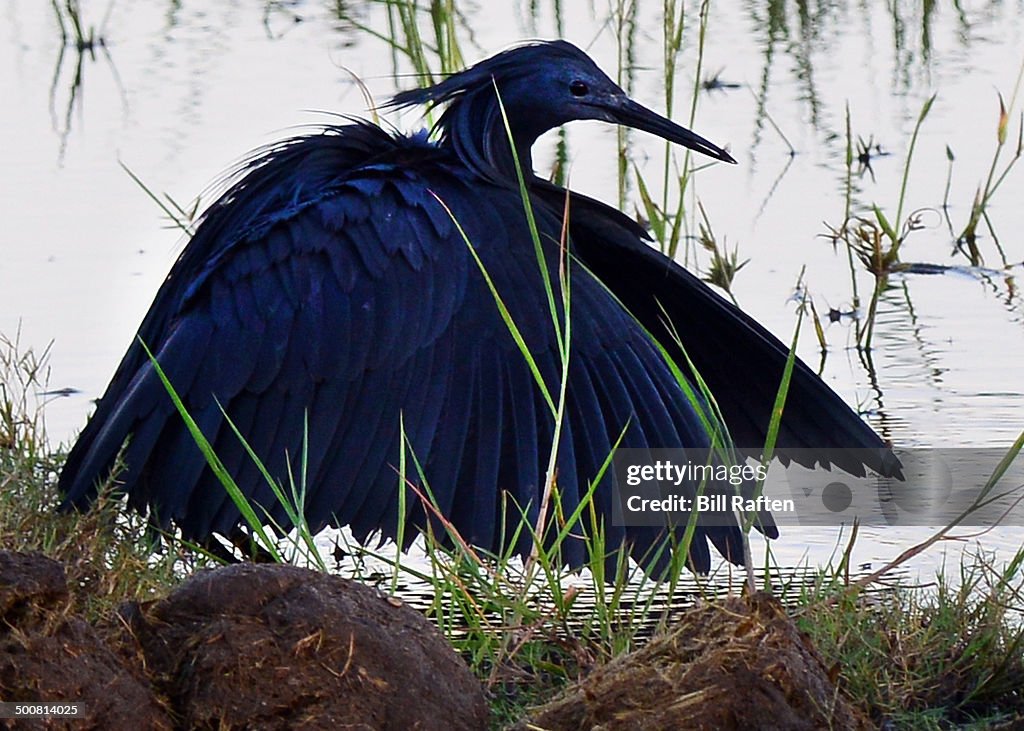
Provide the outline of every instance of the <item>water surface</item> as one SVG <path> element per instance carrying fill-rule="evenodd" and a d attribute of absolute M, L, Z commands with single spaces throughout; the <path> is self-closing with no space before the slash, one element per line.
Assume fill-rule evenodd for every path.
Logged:
<path fill-rule="evenodd" d="M 843 221 L 846 202 L 846 110 L 855 136 L 876 144 L 870 170 L 853 165 L 853 211 L 867 216 L 874 202 L 894 217 L 911 133 L 925 100 L 938 94 L 919 136 L 907 186 L 905 212 L 922 209 L 925 227 L 908 237 L 903 260 L 959 267 L 946 273 L 894 275 L 881 299 L 870 358 L 856 349 L 851 318 L 825 324 L 826 358 L 807 326 L 798 352 L 887 438 L 900 446 L 1006 448 L 1024 427 L 1023 344 L 1021 298 L 1015 282 L 1024 256 L 1024 170 L 1011 171 L 989 210 L 1006 262 L 986 229 L 979 243 L 987 269 L 967 268 L 942 211 L 948 168 L 947 145 L 954 155 L 947 213 L 956 232 L 965 225 L 976 188 L 987 174 L 995 148 L 1000 90 L 1009 103 L 1024 51 L 1020 2 L 993 2 L 892 10 L 881 3 L 714 3 L 709 23 L 701 78 L 717 75 L 727 85 L 700 93 L 694 129 L 730 149 L 740 165 L 703 168 L 686 193 L 687 221 L 695 233 L 698 198 L 719 240 L 749 261 L 733 283 L 740 304 L 786 341 L 796 324 L 794 290 L 800 271 L 819 312 L 851 310 L 854 295 L 847 256 L 821 235 Z M 301 125 L 331 121 L 324 112 L 367 115 L 365 99 L 349 74 L 358 75 L 378 101 L 417 82 L 411 63 L 370 31 L 390 34 L 385 3 L 166 2 L 110 5 L 83 3 L 83 23 L 99 28 L 105 43 L 83 53 L 64 43 L 50 4 L 12 0 L 2 9 L 0 83 L 5 112 L 0 281 L 0 330 L 41 351 L 52 341 L 50 388 L 74 390 L 68 397 L 48 399 L 49 437 L 56 443 L 73 439 L 106 383 L 185 240 L 121 166 L 187 208 L 198 194 L 207 203 L 223 174 L 249 150 L 285 137 Z M 590 3 L 459 4 L 459 39 L 468 63 L 525 38 L 562 36 L 587 49 L 612 76 L 618 73 L 641 102 L 664 111 L 661 3 L 647 2 L 628 12 Z M 596 123 L 576 123 L 566 131 L 569 185 L 633 212 L 641 206 L 632 172 L 619 188 L 616 130 Z M 866 528 L 854 556 L 859 563 L 877 565 L 923 537 L 924 529 Z M 837 542 L 837 528 L 820 528 L 777 542 L 775 555 L 784 563 L 827 561 Z M 697 6 L 688 4 L 685 48 L 678 60 L 673 118 L 686 122 L 697 61 Z M 664 144 L 641 134 L 630 134 L 629 158 L 660 198 Z M 983 545 L 1006 554 L 1021 544 L 1020 529 L 1006 526 L 981 538 Z M 543 139 L 534 160 L 540 170 L 551 169 L 558 137 Z M 690 241 L 680 256 L 691 268 L 707 271 L 708 256 Z M 415 112 L 386 118 L 404 130 L 422 124 Z M 872 277 L 858 268 L 857 291 L 870 294 Z M 433 26 L 423 14 L 419 32 L 432 38 Z M 931 551 L 925 567 L 938 566 L 942 551 Z"/>

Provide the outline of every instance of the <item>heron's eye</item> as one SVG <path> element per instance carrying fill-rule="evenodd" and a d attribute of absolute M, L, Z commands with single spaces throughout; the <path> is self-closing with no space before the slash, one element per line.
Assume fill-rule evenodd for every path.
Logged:
<path fill-rule="evenodd" d="M 582 97 L 589 93 L 589 87 L 584 81 L 576 80 L 569 84 L 569 89 L 572 94 L 577 97 Z"/>

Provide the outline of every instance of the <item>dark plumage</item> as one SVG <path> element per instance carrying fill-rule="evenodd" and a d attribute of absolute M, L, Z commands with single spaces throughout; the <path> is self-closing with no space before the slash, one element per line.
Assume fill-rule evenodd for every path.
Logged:
<path fill-rule="evenodd" d="M 376 530 L 393 537 L 397 519 L 400 422 L 442 510 L 469 542 L 497 551 L 507 521 L 517 522 L 517 504 L 535 520 L 553 435 L 553 418 L 465 242 L 438 198 L 460 223 L 533 354 L 548 388 L 556 394 L 561 368 L 552 320 L 495 91 L 500 90 L 527 181 L 550 275 L 556 281 L 566 190 L 533 176 L 529 152 L 536 136 L 567 121 L 591 118 L 634 126 L 731 163 L 728 153 L 634 103 L 577 48 L 559 40 L 514 48 L 430 87 L 398 94 L 393 105 L 446 103 L 438 142 L 388 133 L 359 120 L 279 143 L 249 161 L 238 180 L 208 211 L 160 290 L 139 331 L 219 456 L 246 495 L 284 524 L 285 514 L 223 417 L 222 407 L 277 479 L 286 479 L 286 453 L 297 466 L 308 418 L 307 520 L 317 530 L 330 523 L 350 525 L 360 540 Z M 625 447 L 704 447 L 710 440 L 648 331 L 685 364 L 663 320 L 666 313 L 713 394 L 737 445 L 760 447 L 788 351 L 778 339 L 691 274 L 653 249 L 642 227 L 598 201 L 568 192 L 572 336 L 567 415 L 560 451 L 558 484 L 565 514 L 571 514 L 625 427 Z M 158 526 L 176 525 L 190 540 L 231 533 L 240 515 L 207 466 L 140 345 L 132 343 L 59 477 L 66 507 L 87 508 L 128 437 L 120 479 L 132 507 L 149 513 Z M 797 362 L 778 440 L 778 449 L 855 447 L 877 450 L 867 467 L 892 472 L 881 439 L 808 368 Z M 611 547 L 627 541 L 638 557 L 659 541 L 660 529 L 611 526 L 611 474 L 595 493 Z M 742 556 L 736 527 L 703 525 L 690 551 L 691 565 L 705 571 L 711 561 L 705 537 L 734 561 Z M 564 560 L 577 565 L 585 554 L 580 541 L 570 541 Z M 422 526 L 425 511 L 410 498 L 412 521 Z M 857 459 L 840 467 L 863 473 Z"/>

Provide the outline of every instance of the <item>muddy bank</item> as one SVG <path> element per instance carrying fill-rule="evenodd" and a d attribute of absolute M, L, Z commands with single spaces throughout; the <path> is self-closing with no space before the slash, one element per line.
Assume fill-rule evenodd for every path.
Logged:
<path fill-rule="evenodd" d="M 288 566 L 237 565 L 195 574 L 162 601 L 124 604 L 114 622 L 95 627 L 68 613 L 63 567 L 39 555 L 0 553 L 0 697 L 6 700 L 81 700 L 88 716 L 83 719 L 18 720 L 17 728 L 192 729 L 467 729 L 487 728 L 488 710 L 480 684 L 436 629 L 419 613 L 363 585 L 337 577 Z"/>
<path fill-rule="evenodd" d="M 835 684 L 836 671 L 829 668 L 804 633 L 797 628 L 778 600 L 761 592 L 750 598 L 731 598 L 718 603 L 699 606 L 684 615 L 670 634 L 658 637 L 639 650 L 616 658 L 532 714 L 534 726 L 553 731 L 597 729 L 604 731 L 637 731 L 661 729 L 776 729 L 783 731 L 826 728 L 858 731 L 875 726 L 839 693 Z"/>

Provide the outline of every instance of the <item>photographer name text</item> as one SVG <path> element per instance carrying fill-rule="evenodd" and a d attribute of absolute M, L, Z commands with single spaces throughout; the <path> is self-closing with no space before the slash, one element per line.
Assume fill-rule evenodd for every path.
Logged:
<path fill-rule="evenodd" d="M 701 495 L 693 497 L 673 495 L 658 499 L 651 499 L 633 495 L 626 500 L 626 507 L 628 511 L 636 513 L 647 512 L 688 512 L 694 510 L 701 512 L 725 512 L 729 511 L 748 512 L 770 511 L 775 512 L 795 512 L 795 501 L 790 499 L 769 498 L 763 495 L 755 498 L 748 498 L 738 495 Z"/>

